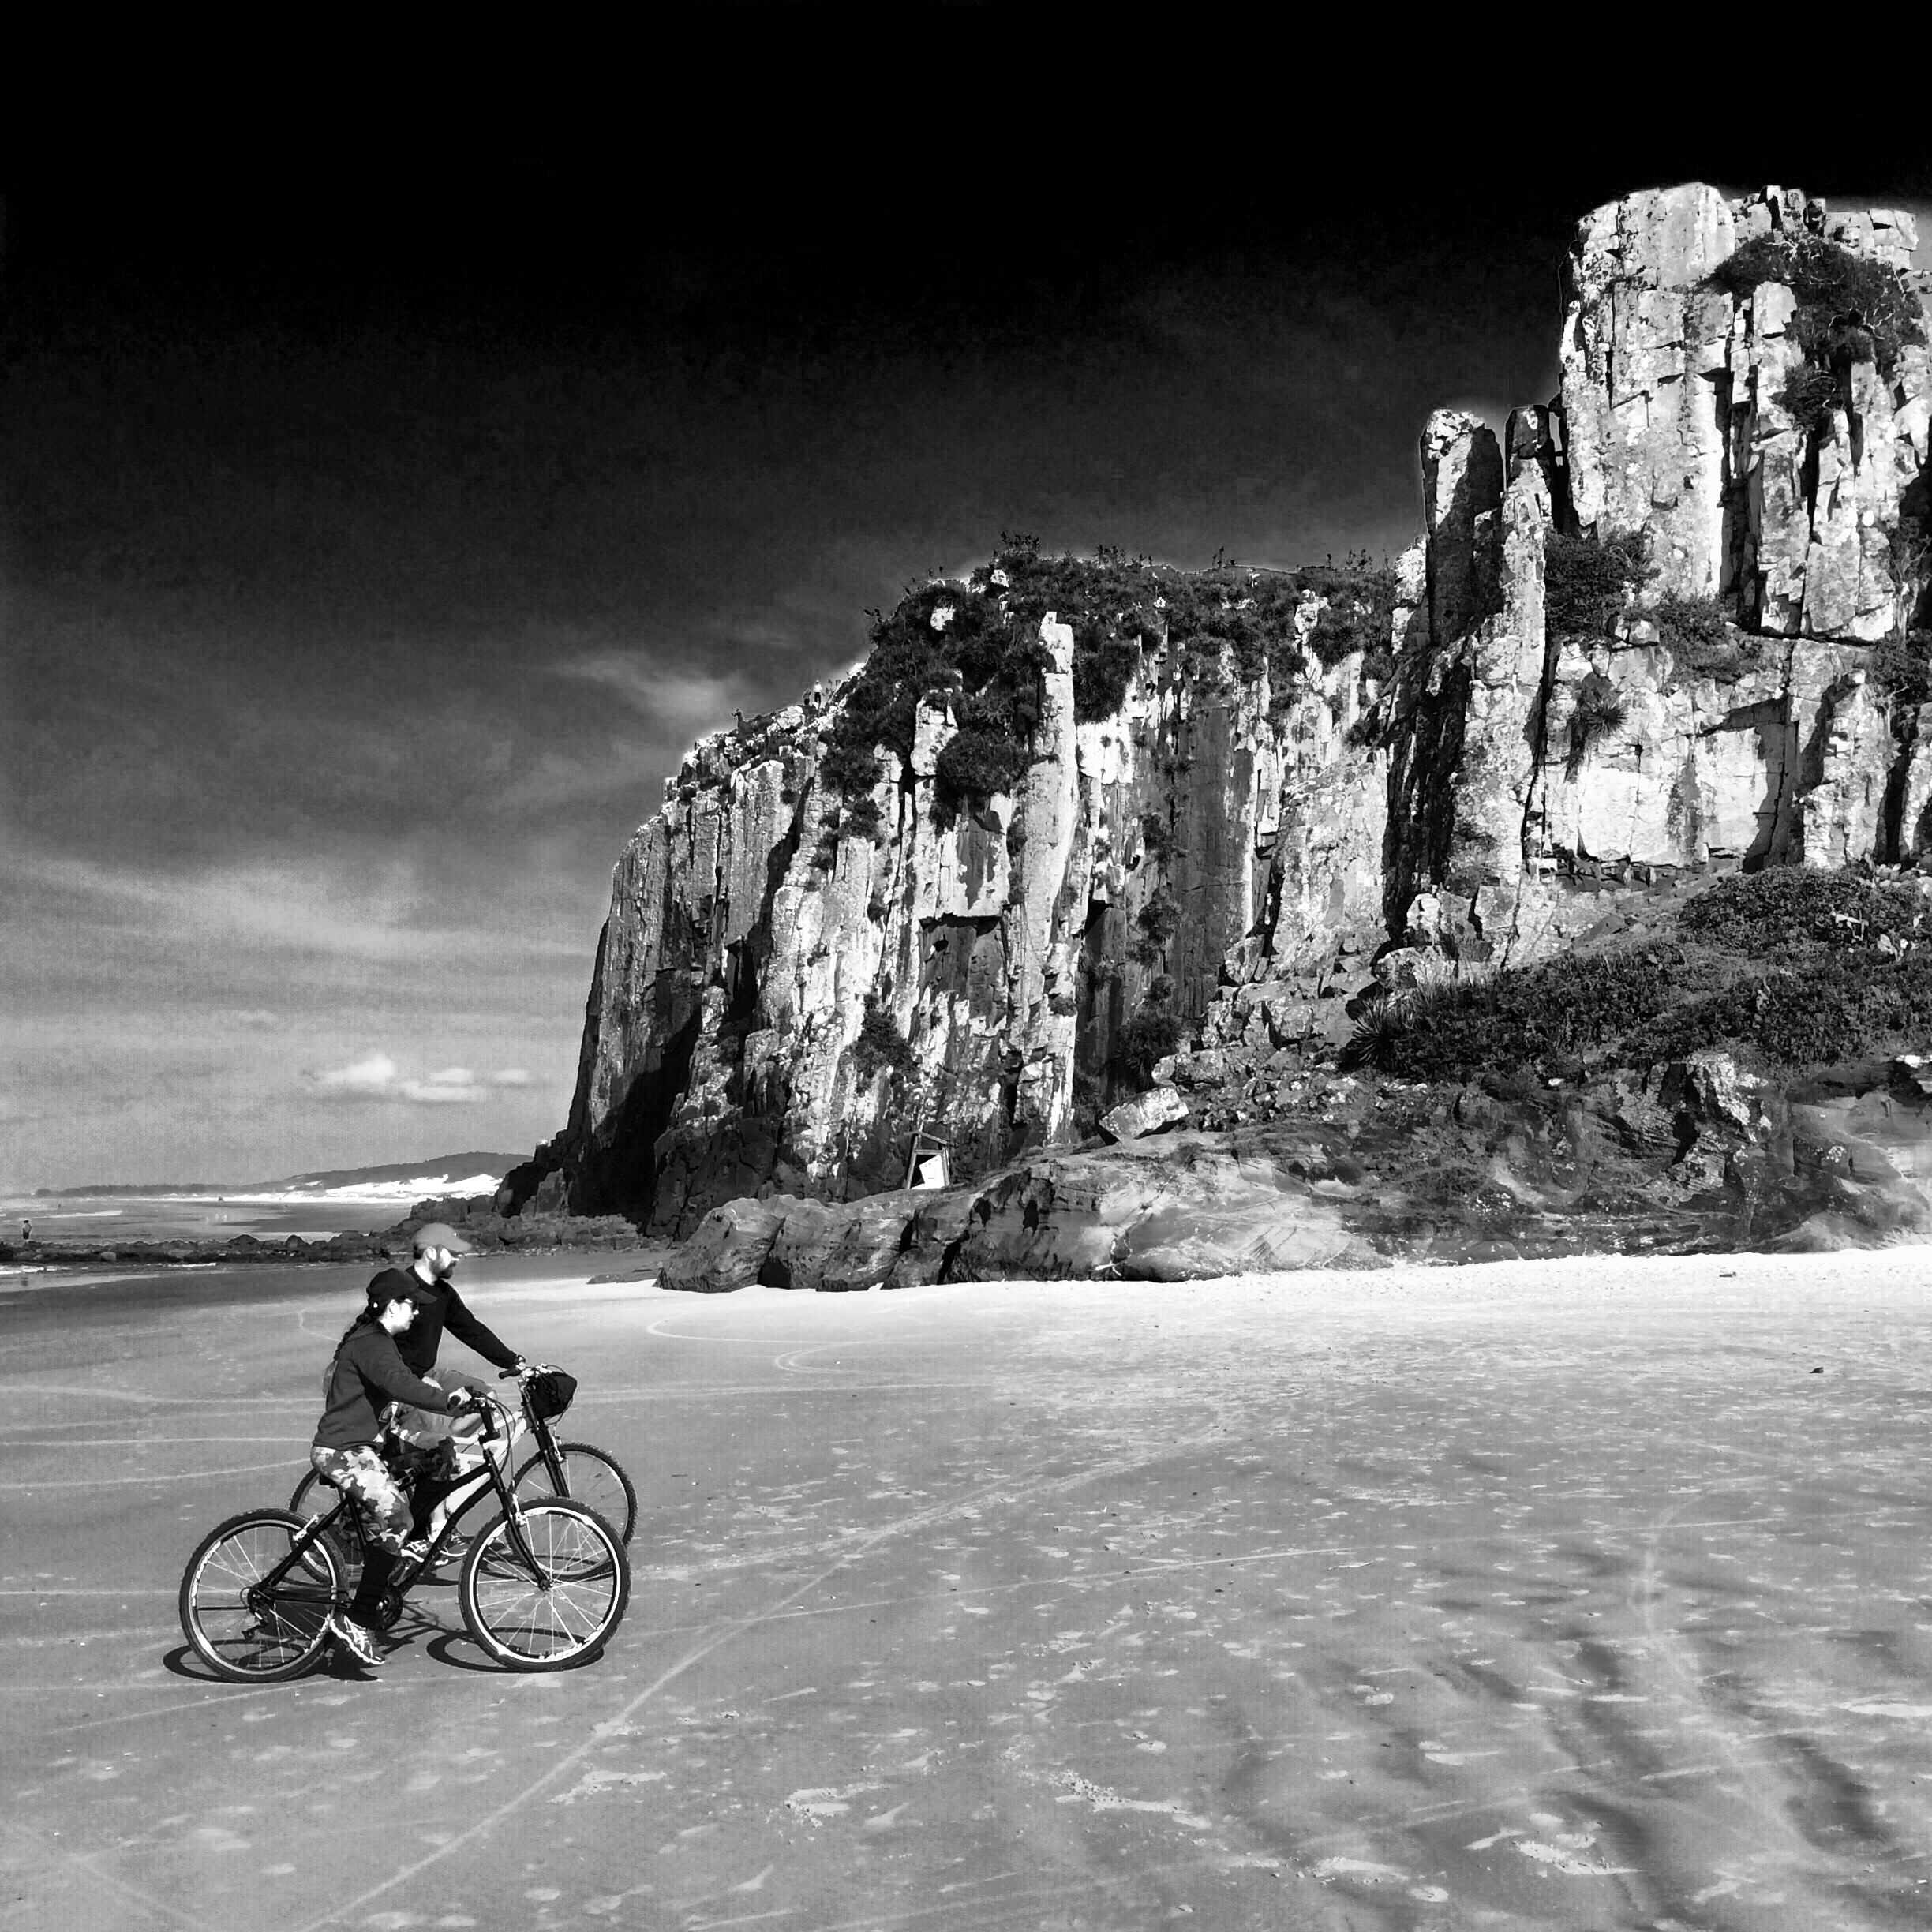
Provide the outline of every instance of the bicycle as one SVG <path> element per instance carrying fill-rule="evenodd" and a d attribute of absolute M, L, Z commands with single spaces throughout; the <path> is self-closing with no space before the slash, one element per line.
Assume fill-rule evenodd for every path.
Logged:
<path fill-rule="evenodd" d="M 547 1415 L 533 1399 L 533 1387 L 541 1369 L 522 1372 L 513 1369 L 500 1372 L 499 1381 L 517 1378 L 522 1414 L 536 1447 L 516 1473 L 513 1486 L 519 1494 L 534 1499 L 545 1492 L 585 1503 L 618 1530 L 621 1541 L 628 1546 L 635 1533 L 638 1507 L 636 1491 L 628 1474 L 608 1452 L 589 1443 L 559 1440 L 552 1428 L 569 1405 Z M 360 1570 L 361 1546 L 353 1517 L 340 1522 L 336 1552 L 348 1571 L 351 1583 Z M 324 1481 L 313 1468 L 305 1473 L 291 1493 L 288 1510 L 304 1518 L 316 1512 L 316 1490 Z"/>
<path fill-rule="evenodd" d="M 474 1488 L 453 1509 L 422 1556 L 399 1562 L 377 1616 L 381 1628 L 391 1628 L 401 1613 L 402 1594 L 436 1565 L 446 1540 L 485 1495 L 496 1501 L 501 1512 L 478 1531 L 466 1553 L 458 1591 L 464 1621 L 473 1638 L 492 1660 L 514 1671 L 538 1672 L 565 1668 L 596 1657 L 625 1612 L 631 1582 L 627 1554 L 614 1528 L 589 1507 L 562 1497 L 522 1499 L 505 1473 L 515 1423 L 507 1404 L 484 1393 L 485 1447 L 501 1439 L 504 1458 L 487 1452 Z M 264 1683 L 290 1679 L 314 1667 L 331 1642 L 328 1619 L 347 1604 L 350 1586 L 334 1533 L 345 1516 L 354 1526 L 355 1548 L 362 1548 L 359 1505 L 344 1494 L 328 1513 L 307 1517 L 269 1507 L 246 1511 L 221 1523 L 198 1544 L 184 1574 L 178 1599 L 182 1628 L 194 1652 L 219 1676 L 233 1682 Z"/>

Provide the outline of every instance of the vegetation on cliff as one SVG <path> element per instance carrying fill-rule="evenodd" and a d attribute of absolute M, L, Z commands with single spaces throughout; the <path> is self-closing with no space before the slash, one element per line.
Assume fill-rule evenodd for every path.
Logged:
<path fill-rule="evenodd" d="M 1570 723 L 1570 744 L 1567 773 L 1573 781 L 1578 775 L 1584 754 L 1591 744 L 1611 737 L 1625 722 L 1628 707 L 1608 678 L 1593 670 L 1586 677 L 1578 692 Z"/>
<path fill-rule="evenodd" d="M 1394 570 L 1361 554 L 1293 571 L 1252 570 L 1224 557 L 1196 572 L 1104 548 L 1092 559 L 1042 556 L 1036 539 L 1004 536 L 994 558 L 963 582 L 934 582 L 911 589 L 890 612 L 871 612 L 871 655 L 848 691 L 822 769 L 828 784 L 852 797 L 878 784 L 878 747 L 910 757 L 919 704 L 930 692 L 949 692 L 958 733 L 942 751 L 935 772 L 941 797 L 950 805 L 1013 789 L 1031 761 L 1031 736 L 1039 720 L 1039 674 L 1046 664 L 1037 632 L 1050 612 L 1073 627 L 1075 717 L 1087 722 L 1118 711 L 1144 651 L 1166 646 L 1193 676 L 1215 676 L 1225 658 L 1243 681 L 1256 682 L 1266 670 L 1277 710 L 1305 681 L 1306 650 L 1328 669 L 1360 651 L 1363 677 L 1384 677 L 1394 663 L 1389 635 L 1396 593 Z"/>
<path fill-rule="evenodd" d="M 1647 540 L 1642 531 L 1571 537 L 1552 530 L 1544 537 L 1544 618 L 1549 635 L 1560 642 L 1583 646 L 1610 637 L 1630 605 L 1634 593 L 1655 574 L 1648 560 Z"/>
<path fill-rule="evenodd" d="M 1888 380 L 1894 376 L 1904 348 L 1926 340 L 1918 302 L 1896 270 L 1818 235 L 1776 233 L 1752 238 L 1720 264 L 1709 278 L 1711 284 L 1742 300 L 1765 283 L 1789 286 L 1797 304 L 1786 334 L 1802 351 L 1802 362 L 1788 378 L 1778 399 L 1799 423 L 1815 432 L 1843 397 L 1845 374 L 1852 363 L 1870 360 Z"/>
<path fill-rule="evenodd" d="M 875 995 L 867 994 L 859 1040 L 853 1050 L 862 1074 L 868 1077 L 884 1065 L 896 1076 L 909 1077 L 917 1074 L 918 1061 L 908 1041 Z"/>
<path fill-rule="evenodd" d="M 1560 644 L 1586 651 L 1597 644 L 1630 642 L 1633 620 L 1646 619 L 1656 629 L 1657 642 L 1672 653 L 1674 682 L 1702 678 L 1734 679 L 1750 665 L 1758 642 L 1731 622 L 1724 599 L 1668 593 L 1645 607 L 1641 594 L 1660 575 L 1651 557 L 1651 538 L 1642 530 L 1571 535 L 1552 530 L 1544 537 L 1545 620 L 1550 637 Z M 1608 680 L 1601 680 L 1602 691 L 1580 695 L 1578 713 L 1571 724 L 1572 771 L 1586 745 L 1612 733 L 1623 721 L 1620 707 L 1611 716 Z"/>
<path fill-rule="evenodd" d="M 1924 1046 L 1932 1032 L 1932 905 L 1909 879 L 1782 867 L 1725 879 L 1682 906 L 1668 929 L 1624 946 L 1561 955 L 1537 965 L 1481 979 L 1450 979 L 1372 1001 L 1346 1054 L 1350 1062 L 1415 1080 L 1453 1082 L 1493 1072 L 1574 1080 L 1593 1065 L 1644 1069 L 1720 1044 L 1753 1049 L 1770 1064 L 1796 1069 Z"/>
<path fill-rule="evenodd" d="M 1932 629 L 1914 628 L 1901 637 L 1895 636 L 1874 647 L 1869 667 L 1869 680 L 1878 691 L 1890 693 L 1894 701 L 1893 716 L 1896 736 L 1911 717 L 1911 709 L 1932 701 Z"/>

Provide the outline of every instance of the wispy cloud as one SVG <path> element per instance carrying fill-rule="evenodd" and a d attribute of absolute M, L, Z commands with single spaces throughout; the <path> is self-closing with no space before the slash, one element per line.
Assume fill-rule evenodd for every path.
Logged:
<path fill-rule="evenodd" d="M 136 928 L 151 938 L 219 940 L 232 949 L 298 953 L 379 961 L 423 960 L 441 948 L 456 948 L 471 960 L 504 958 L 506 934 L 500 926 L 479 930 L 436 919 L 418 868 L 405 859 L 365 869 L 339 862 L 298 867 L 243 862 L 170 874 L 118 867 L 67 855 L 0 854 L 0 889 L 42 898 L 44 919 Z M 582 957 L 582 945 L 524 934 L 512 936 L 516 954 Z"/>
<path fill-rule="evenodd" d="M 654 810 L 658 800 L 658 780 L 696 739 L 731 725 L 737 713 L 757 714 L 769 702 L 750 671 L 721 675 L 668 672 L 643 651 L 608 650 L 582 653 L 546 666 L 552 676 L 597 686 L 615 702 L 612 711 L 630 726 L 596 746 L 544 750 L 490 792 L 487 804 L 492 814 L 517 814 L 631 794 L 631 811 Z M 754 657 L 761 642 L 733 638 L 724 653 Z"/>
<path fill-rule="evenodd" d="M 594 754 L 546 751 L 525 765 L 515 777 L 493 790 L 488 801 L 489 810 L 497 818 L 556 808 L 631 792 L 648 807 L 654 807 L 659 794 L 654 780 L 668 763 L 666 745 L 682 740 L 683 734 L 672 733 L 658 742 L 621 740 L 599 749 Z"/>
<path fill-rule="evenodd" d="M 747 681 L 737 674 L 722 676 L 669 672 L 640 653 L 604 652 L 588 654 L 551 666 L 556 675 L 600 683 L 628 704 L 658 729 L 653 735 L 661 741 L 717 729 L 746 698 Z"/>
<path fill-rule="evenodd" d="M 510 1068 L 500 1070 L 489 1076 L 489 1083 L 496 1086 L 507 1088 L 524 1088 L 534 1084 L 534 1076 L 526 1069 L 521 1068 Z"/>

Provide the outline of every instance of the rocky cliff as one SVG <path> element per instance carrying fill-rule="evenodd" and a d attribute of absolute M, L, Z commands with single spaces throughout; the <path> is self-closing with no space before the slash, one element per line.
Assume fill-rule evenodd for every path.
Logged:
<path fill-rule="evenodd" d="M 1738 200 L 1697 185 L 1632 195 L 1582 222 L 1570 260 L 1559 395 L 1513 414 L 1501 442 L 1475 417 L 1440 411 L 1421 439 L 1424 536 L 1393 567 L 1188 573 L 1117 556 L 1055 561 L 1017 544 L 964 582 L 927 585 L 877 624 L 869 663 L 837 688 L 699 742 L 619 862 L 590 995 L 577 1091 L 567 1128 L 511 1178 L 509 1205 L 625 1215 L 680 1237 L 724 1200 L 765 1193 L 841 1201 L 903 1186 L 919 1154 L 944 1147 L 956 1181 L 1077 1141 L 1178 1047 L 1317 1067 L 1350 1038 L 1372 962 L 1394 949 L 1522 966 L 1635 919 L 1657 896 L 1728 871 L 1912 860 L 1932 840 L 1932 691 L 1926 687 L 1928 296 L 1904 213 L 1837 211 L 1776 187 Z"/>

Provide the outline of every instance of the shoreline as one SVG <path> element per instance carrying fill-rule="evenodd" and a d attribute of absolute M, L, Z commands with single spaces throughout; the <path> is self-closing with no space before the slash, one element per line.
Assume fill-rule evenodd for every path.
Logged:
<path fill-rule="evenodd" d="M 241 1232 L 219 1241 L 197 1241 L 185 1237 L 122 1240 L 0 1241 L 0 1275 L 62 1267 L 305 1265 L 406 1259 L 416 1219 L 376 1231 L 348 1230 L 314 1237 L 294 1232 L 271 1238 Z M 482 1238 L 465 1228 L 477 1254 L 578 1252 L 619 1255 L 661 1252 L 666 1245 L 646 1241 L 626 1223 L 621 1234 L 607 1222 L 586 1222 L 580 1230 L 569 1226 L 570 1217 L 553 1217 L 507 1233 L 496 1222 Z"/>
<path fill-rule="evenodd" d="M 616 1252 L 547 1246 L 466 1257 L 459 1284 L 471 1296 L 528 1286 L 526 1270 L 544 1263 L 543 1279 L 553 1284 L 661 1293 L 691 1309 L 856 1301 L 876 1293 L 894 1304 L 981 1288 L 1027 1289 L 1050 1294 L 1105 1292 L 1174 1302 L 1236 1295 L 1263 1286 L 1275 1292 L 1328 1288 L 1358 1298 L 1382 1300 L 1426 1279 L 1433 1294 L 1450 1282 L 1600 1288 L 1625 1279 L 1655 1282 L 1675 1273 L 1688 1282 L 1743 1279 L 1829 1286 L 1893 1271 L 1915 1254 L 1932 1263 L 1932 1242 L 1912 1241 L 1878 1249 L 1849 1249 L 1826 1253 L 1753 1250 L 1575 1253 L 1455 1260 L 1421 1256 L 1373 1267 L 1327 1267 L 1254 1270 L 1169 1281 L 1122 1277 L 1012 1275 L 841 1292 L 751 1282 L 731 1290 L 694 1290 L 660 1283 L 653 1264 L 668 1250 L 644 1246 Z M 243 1290 L 274 1286 L 290 1293 L 311 1292 L 333 1270 L 359 1277 L 366 1257 L 334 1254 L 295 1256 L 274 1251 L 252 1258 L 0 1266 L 0 1304 L 17 1309 L 102 1290 L 141 1285 L 144 1302 L 156 1290 L 174 1290 L 177 1299 L 200 1290 Z M 601 1267 L 605 1256 L 635 1263 L 623 1273 Z M 275 1284 L 276 1264 L 294 1280 Z"/>
<path fill-rule="evenodd" d="M 204 1264 L 51 1267 L 24 1273 L 17 1268 L 0 1269 L 0 1309 L 13 1332 L 125 1320 L 154 1312 L 297 1303 L 340 1296 L 345 1306 L 360 1298 L 369 1279 L 383 1264 L 337 1257 L 283 1262 L 282 1267 Z M 459 1287 L 472 1305 L 485 1306 L 496 1297 L 539 1290 L 590 1289 L 599 1256 L 557 1252 L 470 1256 L 459 1276 Z M 593 1290 L 600 1296 L 627 1287 L 655 1293 L 655 1276 L 640 1275 L 635 1281 Z"/>

